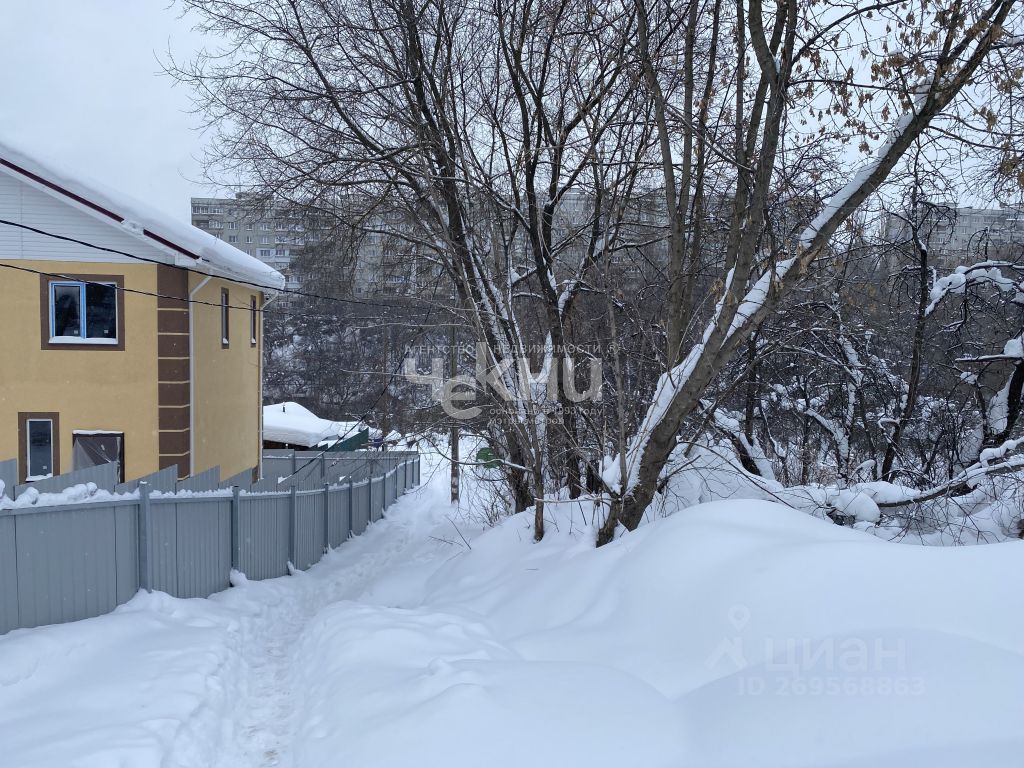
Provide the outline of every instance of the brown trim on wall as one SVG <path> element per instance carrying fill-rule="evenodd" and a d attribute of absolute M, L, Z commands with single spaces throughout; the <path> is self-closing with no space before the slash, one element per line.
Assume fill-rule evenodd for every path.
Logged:
<path fill-rule="evenodd" d="M 20 483 L 25 483 L 28 471 L 27 440 L 27 421 L 37 419 L 48 419 L 52 421 L 52 442 L 53 460 L 52 473 L 54 477 L 60 474 L 60 429 L 58 412 L 18 412 L 18 470 Z"/>
<path fill-rule="evenodd" d="M 186 356 L 185 358 L 158 358 L 158 378 L 160 382 L 167 383 L 175 383 L 188 382 L 189 378 L 189 360 Z"/>
<path fill-rule="evenodd" d="M 124 275 L 68 274 L 62 273 L 58 275 L 40 275 L 40 306 L 41 350 L 81 350 L 104 351 L 123 351 L 125 347 L 125 320 Z M 116 285 L 117 336 L 117 344 L 101 344 L 79 343 L 63 344 L 50 342 L 50 282 L 73 281 L 104 283 L 112 283 Z"/>
<path fill-rule="evenodd" d="M 190 402 L 189 382 L 178 382 L 176 383 L 158 383 L 158 403 L 160 407 L 174 406 L 175 407 L 188 406 Z"/>
<path fill-rule="evenodd" d="M 185 310 L 164 308 L 157 310 L 157 325 L 159 333 L 169 333 L 188 334 L 188 312 Z"/>
<path fill-rule="evenodd" d="M 187 358 L 189 351 L 189 338 L 187 333 L 181 334 L 158 333 L 158 356 L 161 358 Z"/>
<path fill-rule="evenodd" d="M 159 433 L 159 447 L 161 455 L 188 455 L 189 451 L 190 434 L 188 429 L 178 431 L 167 431 L 161 430 Z"/>
<path fill-rule="evenodd" d="M 174 465 L 177 469 L 177 475 L 179 479 L 183 479 L 188 476 L 189 454 L 185 453 L 179 455 L 161 454 L 159 461 L 159 469 L 164 469 Z"/>
<path fill-rule="evenodd" d="M 180 431 L 189 429 L 189 422 L 190 410 L 188 405 L 183 406 L 159 406 L 159 422 L 158 426 L 160 431 Z"/>
<path fill-rule="evenodd" d="M 187 477 L 190 467 L 190 402 L 191 398 L 189 349 L 190 345 L 189 320 L 191 308 L 188 301 L 189 287 L 187 270 L 169 265 L 158 265 L 157 270 L 157 292 L 161 297 L 157 300 L 158 410 L 158 422 L 159 468 L 177 466 L 179 478 Z"/>

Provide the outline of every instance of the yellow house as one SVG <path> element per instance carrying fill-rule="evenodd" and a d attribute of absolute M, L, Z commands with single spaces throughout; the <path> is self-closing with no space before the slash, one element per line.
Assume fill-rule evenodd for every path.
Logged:
<path fill-rule="evenodd" d="M 220 465 L 222 478 L 259 466 L 261 451 L 262 307 L 284 284 L 283 276 L 258 260 L 203 231 L 149 210 L 119 193 L 54 170 L 16 150 L 0 144 L 0 394 L 0 459 L 18 458 L 21 482 L 117 460 L 124 480 L 176 465 L 181 478 Z"/>

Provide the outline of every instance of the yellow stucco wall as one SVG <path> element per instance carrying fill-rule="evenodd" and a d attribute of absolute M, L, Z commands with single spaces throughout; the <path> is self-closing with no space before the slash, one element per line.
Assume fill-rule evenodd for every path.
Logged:
<path fill-rule="evenodd" d="M 208 304 L 192 304 L 194 347 L 193 393 L 194 414 L 193 467 L 196 473 L 217 465 L 221 466 L 221 477 L 225 478 L 258 465 L 260 456 L 261 376 L 261 328 L 258 322 L 256 347 L 250 344 L 250 299 L 261 299 L 258 290 L 213 277 L 196 293 L 195 298 Z M 222 287 L 229 290 L 230 343 L 226 349 L 222 345 L 220 301 Z M 190 289 L 194 290 L 205 277 L 193 274 L 190 278 Z"/>
<path fill-rule="evenodd" d="M 59 412 L 60 471 L 72 470 L 72 432 L 77 429 L 124 432 L 126 478 L 137 477 L 158 470 L 157 316 L 154 297 L 125 292 L 125 350 L 41 349 L 40 276 L 28 272 L 5 269 L 0 270 L 0 428 L 0 459 L 18 458 L 18 412 Z M 147 264 L 117 264 L 49 261 L 0 260 L 0 264 L 52 273 L 123 275 L 126 289 L 156 292 L 156 265 Z"/>

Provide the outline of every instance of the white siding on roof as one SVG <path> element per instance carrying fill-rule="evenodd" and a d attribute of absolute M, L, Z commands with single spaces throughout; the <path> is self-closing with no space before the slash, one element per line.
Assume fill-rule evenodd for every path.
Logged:
<path fill-rule="evenodd" d="M 125 231 L 121 232 L 116 222 L 105 220 L 79 209 L 75 204 L 38 189 L 30 183 L 10 174 L 0 166 L 0 219 L 28 225 L 46 231 L 166 263 L 174 262 L 172 256 Z M 4 224 L 0 224 L 0 259 L 59 260 L 112 263 L 137 262 L 133 259 L 40 235 Z"/>

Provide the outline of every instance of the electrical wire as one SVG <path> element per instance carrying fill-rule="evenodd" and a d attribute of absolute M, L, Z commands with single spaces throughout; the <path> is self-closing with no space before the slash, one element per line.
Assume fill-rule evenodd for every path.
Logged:
<path fill-rule="evenodd" d="M 114 254 L 142 262 L 169 267 L 192 274 L 208 277 L 207 273 L 185 266 L 167 263 L 158 259 L 141 256 L 117 249 L 62 235 L 28 225 L 0 218 L 0 225 L 13 227 L 58 240 L 68 242 L 99 251 Z M 230 276 L 222 278 L 235 283 L 279 294 L 300 296 L 318 300 L 383 308 L 391 308 L 393 304 L 384 303 L 344 297 L 323 295 L 299 290 L 282 288 Z M 183 297 L 163 296 L 161 297 L 185 300 Z M 139 293 L 147 293 L 142 291 L 132 291 Z"/>

